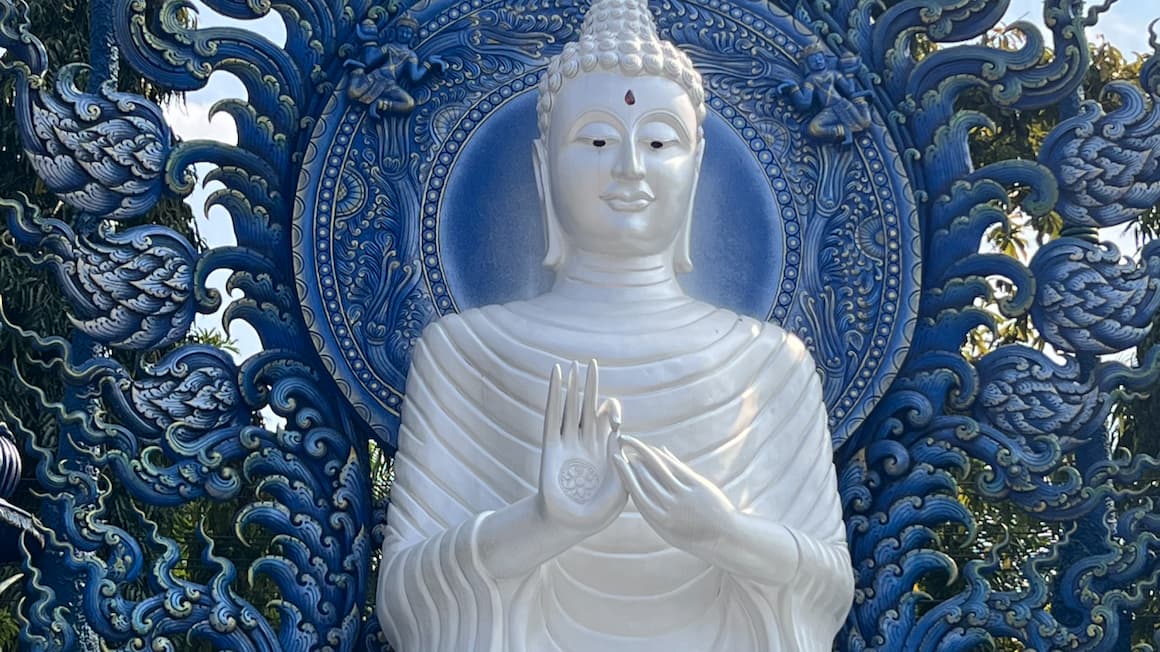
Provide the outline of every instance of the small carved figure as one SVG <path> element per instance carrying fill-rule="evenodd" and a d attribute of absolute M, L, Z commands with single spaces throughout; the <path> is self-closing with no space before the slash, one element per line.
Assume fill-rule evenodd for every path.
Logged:
<path fill-rule="evenodd" d="M 407 114 L 415 108 L 415 98 L 399 84 L 404 74 L 413 82 L 418 82 L 433 70 L 440 72 L 446 64 L 438 55 L 432 55 L 423 62 L 411 47 L 417 25 L 413 18 L 404 15 L 395 21 L 393 26 L 388 30 L 386 42 L 382 43 L 380 28 L 374 20 L 367 18 L 355 30 L 361 42 L 361 57 L 346 60 L 345 65 L 351 69 L 348 85 L 348 94 L 350 98 L 368 105 L 373 116 L 377 118 L 384 114 Z"/>
<path fill-rule="evenodd" d="M 835 70 L 832 66 L 820 44 L 816 43 L 804 49 L 802 63 L 806 73 L 803 82 L 785 81 L 777 87 L 779 92 L 788 93 L 797 109 L 805 111 L 819 106 L 817 112 L 808 124 L 807 131 L 810 136 L 821 141 L 841 141 L 846 145 L 851 144 L 855 133 L 865 130 L 870 124 L 870 108 L 866 98 L 871 91 L 858 91 L 848 75 L 849 71 L 857 66 L 857 58 L 841 60 L 842 70 Z"/>

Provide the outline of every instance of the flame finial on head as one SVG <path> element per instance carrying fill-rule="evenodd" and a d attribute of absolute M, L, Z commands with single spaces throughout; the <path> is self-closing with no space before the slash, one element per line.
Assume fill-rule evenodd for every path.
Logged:
<path fill-rule="evenodd" d="M 702 80 L 688 56 L 671 43 L 659 37 L 646 0 L 594 0 L 585 16 L 578 41 L 568 43 L 560 54 L 552 58 L 539 84 L 538 118 L 541 137 L 546 137 L 554 100 L 565 82 L 582 74 L 599 70 L 619 72 L 629 76 L 655 76 L 669 79 L 682 87 L 694 105 L 699 123 L 703 122 L 706 112 Z"/>

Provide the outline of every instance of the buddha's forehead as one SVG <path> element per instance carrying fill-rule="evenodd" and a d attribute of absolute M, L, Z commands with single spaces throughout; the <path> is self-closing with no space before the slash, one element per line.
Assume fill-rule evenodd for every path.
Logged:
<path fill-rule="evenodd" d="M 616 72 L 594 71 L 567 80 L 562 86 L 553 105 L 550 121 L 553 134 L 563 135 L 569 133 L 577 123 L 597 119 L 602 115 L 609 117 L 629 128 L 638 123 L 642 117 L 659 114 L 667 114 L 679 121 L 690 135 L 697 134 L 696 112 L 692 102 L 682 87 L 670 79 L 653 76 L 631 76 Z"/>

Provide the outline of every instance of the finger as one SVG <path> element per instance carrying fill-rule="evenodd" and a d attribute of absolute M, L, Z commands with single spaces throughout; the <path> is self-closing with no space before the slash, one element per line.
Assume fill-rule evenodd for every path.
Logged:
<path fill-rule="evenodd" d="M 598 379 L 599 371 L 596 359 L 591 359 L 587 366 L 580 425 L 581 437 L 583 441 L 594 441 L 597 427 L 596 408 L 598 397 Z"/>
<path fill-rule="evenodd" d="M 606 448 L 608 456 L 614 456 L 620 452 L 621 446 L 619 429 L 620 423 L 620 402 L 616 399 L 607 399 L 602 404 L 598 413 L 599 431 L 602 436 L 606 436 Z"/>
<path fill-rule="evenodd" d="M 561 425 L 563 398 L 561 393 L 562 371 L 558 364 L 553 366 L 549 381 L 547 404 L 545 410 L 544 429 L 543 436 L 546 444 L 552 435 L 559 437 L 561 430 Z"/>
<path fill-rule="evenodd" d="M 669 469 L 677 479 L 690 486 L 693 480 L 699 475 L 694 470 L 681 460 L 674 455 L 670 450 L 665 447 L 660 447 L 659 449 L 653 448 L 660 456 L 668 462 Z"/>
<path fill-rule="evenodd" d="M 603 401 L 597 414 L 597 418 L 599 423 L 598 427 L 602 433 L 609 433 L 610 436 L 618 436 L 620 428 L 622 408 L 619 400 L 615 398 L 611 398 Z"/>
<path fill-rule="evenodd" d="M 623 453 L 619 452 L 613 455 L 614 464 L 621 478 L 623 483 L 631 495 L 643 495 L 643 491 L 626 457 Z"/>
<path fill-rule="evenodd" d="M 574 433 L 578 424 L 579 381 L 578 383 L 579 368 L 578 365 L 574 360 L 569 371 L 567 384 L 566 395 L 564 406 L 562 432 L 564 437 L 567 438 L 569 434 Z"/>
<path fill-rule="evenodd" d="M 638 453 L 637 458 L 647 470 L 649 476 L 655 478 L 659 484 L 669 491 L 680 491 L 688 488 L 679 480 L 675 477 L 669 466 L 669 462 L 665 461 L 655 449 L 636 438 L 629 435 L 621 435 L 622 442 L 628 445 Z"/>
<path fill-rule="evenodd" d="M 616 454 L 613 458 L 615 466 L 629 495 L 633 498 L 633 502 L 639 512 L 642 508 L 642 504 L 646 510 L 650 505 L 638 480 L 625 454 L 621 452 Z"/>
<path fill-rule="evenodd" d="M 663 506 L 671 502 L 671 497 L 644 468 L 639 457 L 634 456 L 630 459 L 628 455 L 623 455 L 635 481 L 636 492 L 632 493 L 635 504 L 639 507 L 644 506 L 654 514 L 662 515 L 669 511 Z"/>

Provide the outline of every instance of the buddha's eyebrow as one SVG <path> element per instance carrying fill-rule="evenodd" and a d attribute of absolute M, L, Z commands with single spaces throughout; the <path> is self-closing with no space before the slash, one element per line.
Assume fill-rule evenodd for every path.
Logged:
<path fill-rule="evenodd" d="M 636 127 L 639 127 L 651 121 L 659 121 L 664 123 L 675 129 L 682 140 L 689 140 L 691 136 L 682 119 L 675 113 L 666 109 L 655 109 L 641 116 L 636 122 Z"/>
<path fill-rule="evenodd" d="M 589 124 L 598 121 L 603 121 L 622 131 L 627 131 L 625 124 L 619 117 L 607 111 L 600 109 L 590 109 L 578 116 L 573 122 L 572 128 L 569 130 L 568 139 L 570 140 L 576 137 L 578 131 Z"/>

